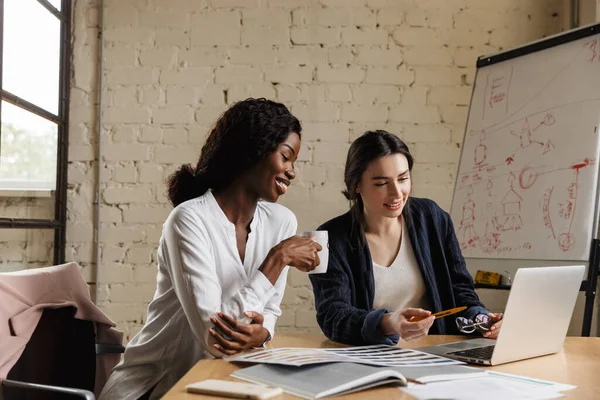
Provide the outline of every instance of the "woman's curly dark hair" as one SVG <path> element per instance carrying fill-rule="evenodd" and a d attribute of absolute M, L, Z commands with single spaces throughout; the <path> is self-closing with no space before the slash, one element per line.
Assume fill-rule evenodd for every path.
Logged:
<path fill-rule="evenodd" d="M 298 119 L 292 115 L 285 105 L 262 98 L 256 99 L 250 98 L 236 103 L 222 114 L 207 138 L 195 167 L 185 163 L 167 179 L 169 201 L 175 206 L 203 194 L 209 189 L 220 190 L 231 184 L 234 180 L 253 167 L 270 154 L 293 132 L 301 135 L 301 125 Z"/>

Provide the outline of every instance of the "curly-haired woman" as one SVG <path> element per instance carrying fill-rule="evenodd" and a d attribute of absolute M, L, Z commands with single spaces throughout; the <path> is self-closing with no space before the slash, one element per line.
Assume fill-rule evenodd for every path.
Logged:
<path fill-rule="evenodd" d="M 175 207 L 165 223 L 158 250 L 158 268 L 157 289 L 148 309 L 146 324 L 127 346 L 122 362 L 115 368 L 101 395 L 100 399 L 116 399 L 161 398 L 199 359 L 217 357 L 261 345 L 272 337 L 276 319 L 281 314 L 280 305 L 285 286 L 288 265 L 308 272 L 319 264 L 317 253 L 322 248 L 311 239 L 294 236 L 297 228 L 296 218 L 290 210 L 274 203 L 284 194 L 295 176 L 294 164 L 300 150 L 301 123 L 282 104 L 263 99 L 248 99 L 235 104 L 222 115 L 208 137 L 195 167 L 184 165 L 168 179 L 168 196 Z"/>

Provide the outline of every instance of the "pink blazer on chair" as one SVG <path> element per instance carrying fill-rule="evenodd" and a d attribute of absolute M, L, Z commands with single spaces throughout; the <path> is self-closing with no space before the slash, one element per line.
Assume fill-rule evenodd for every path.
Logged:
<path fill-rule="evenodd" d="M 40 319 L 44 308 L 55 308 L 73 305 L 77 310 L 75 318 L 96 322 L 96 343 L 115 344 L 122 344 L 123 333 L 115 329 L 115 324 L 91 301 L 89 288 L 80 271 L 80 267 L 75 262 L 56 266 L 0 274 L 0 380 L 5 379 L 22 354 Z M 96 394 L 99 394 L 113 368 L 120 361 L 120 354 L 108 354 L 97 357 L 95 389 Z"/>

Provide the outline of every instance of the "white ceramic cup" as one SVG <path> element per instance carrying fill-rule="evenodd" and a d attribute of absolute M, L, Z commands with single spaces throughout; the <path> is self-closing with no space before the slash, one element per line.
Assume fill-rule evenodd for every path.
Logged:
<path fill-rule="evenodd" d="M 303 232 L 298 235 L 304 237 L 310 237 L 314 238 L 313 240 L 320 244 L 322 248 L 322 250 L 318 252 L 320 262 L 317 266 L 313 271 L 307 272 L 310 274 L 316 274 L 323 273 L 327 272 L 329 253 L 328 235 L 328 231 L 312 231 L 308 232 Z"/>

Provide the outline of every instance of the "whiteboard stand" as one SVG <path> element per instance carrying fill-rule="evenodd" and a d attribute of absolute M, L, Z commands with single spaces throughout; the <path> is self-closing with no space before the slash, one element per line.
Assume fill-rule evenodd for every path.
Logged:
<path fill-rule="evenodd" d="M 589 264 L 587 281 L 584 281 L 581 290 L 586 290 L 586 297 L 582 330 L 582 336 L 590 336 L 591 326 L 593 316 L 593 312 L 600 268 L 600 240 L 596 238 L 592 240 L 592 245 Z"/>
<path fill-rule="evenodd" d="M 580 289 L 585 295 L 582 336 L 590 336 L 600 267 L 600 244 L 598 229 L 600 194 L 600 23 L 562 33 L 494 55 L 479 57 L 452 201 L 451 215 L 459 242 L 469 270 L 483 269 L 499 273 L 523 267 L 588 264 L 588 274 Z M 508 285 L 494 287 L 476 284 L 477 288 L 511 289 Z"/>

